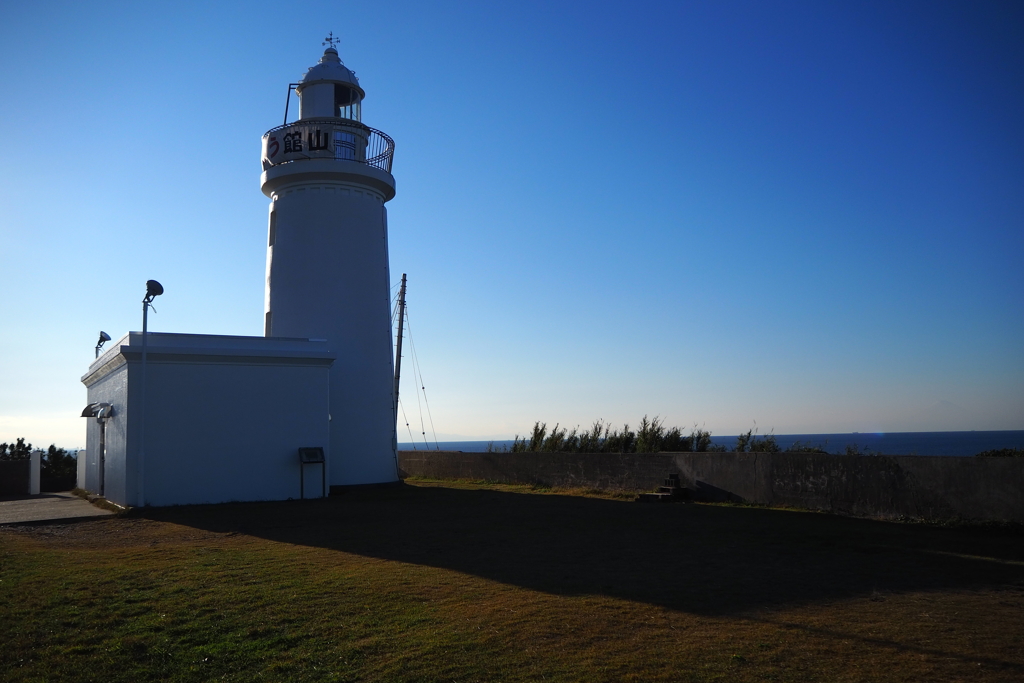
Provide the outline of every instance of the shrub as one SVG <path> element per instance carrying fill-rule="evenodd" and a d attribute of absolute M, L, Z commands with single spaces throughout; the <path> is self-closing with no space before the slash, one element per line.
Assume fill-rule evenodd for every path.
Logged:
<path fill-rule="evenodd" d="M 543 439 L 539 450 L 550 452 L 571 452 L 576 441 L 576 430 L 575 428 L 570 436 L 565 428 L 559 429 L 559 424 L 556 424 L 547 438 Z"/>
<path fill-rule="evenodd" d="M 15 443 L 10 444 L 4 443 L 0 443 L 0 460 L 22 460 L 27 459 L 31 456 L 32 448 L 32 444 L 26 444 L 24 438 L 17 438 Z"/>
<path fill-rule="evenodd" d="M 724 452 L 724 447 L 712 444 L 710 432 L 695 426 L 689 435 L 684 435 L 679 427 L 666 428 L 662 419 L 657 416 L 650 418 L 645 414 L 635 432 L 625 423 L 621 430 L 613 429 L 601 419 L 596 420 L 589 429 L 580 431 L 579 427 L 569 430 L 557 424 L 549 433 L 546 423 L 536 422 L 530 435 L 521 437 L 517 434 L 510 448 L 503 447 L 500 452 L 637 453 L 672 452 Z M 489 444 L 487 452 L 498 452 L 493 444 Z"/>
<path fill-rule="evenodd" d="M 588 453 L 601 452 L 604 443 L 608 436 L 610 430 L 610 426 L 603 423 L 603 420 L 597 419 L 593 424 L 590 430 L 580 434 L 578 442 L 578 452 Z"/>
<path fill-rule="evenodd" d="M 642 419 L 636 434 L 636 439 L 635 450 L 639 453 L 652 453 L 662 451 L 662 443 L 665 431 L 661 420 L 656 416 L 652 421 L 645 415 Z"/>
<path fill-rule="evenodd" d="M 58 448 L 52 443 L 41 459 L 40 476 L 57 480 L 74 480 L 77 476 L 77 462 L 76 458 L 68 454 L 64 448 Z"/>
<path fill-rule="evenodd" d="M 808 444 L 805 444 L 799 441 L 796 441 L 783 452 L 790 453 L 826 454 L 828 454 L 828 452 L 825 448 Z M 825 445 L 827 446 L 827 440 Z"/>
<path fill-rule="evenodd" d="M 748 430 L 747 434 L 741 434 L 737 437 L 737 441 L 735 449 L 736 452 L 759 452 L 776 453 L 781 451 L 773 434 L 769 434 L 762 437 L 758 437 L 755 430 Z"/>
<path fill-rule="evenodd" d="M 687 452 L 692 450 L 692 438 L 684 436 L 678 427 L 673 427 L 665 432 L 662 438 L 660 450 L 664 452 Z"/>
<path fill-rule="evenodd" d="M 631 430 L 628 424 L 625 424 L 621 432 L 612 430 L 604 442 L 603 452 L 631 453 L 636 452 L 636 433 Z"/>
<path fill-rule="evenodd" d="M 978 453 L 977 453 L 975 457 L 1024 457 L 1024 449 L 1018 448 L 1005 448 L 1001 449 L 990 450 Z"/>
<path fill-rule="evenodd" d="M 700 429 L 695 426 L 690 436 L 693 452 L 725 452 L 725 447 L 722 445 L 716 445 L 711 442 L 711 434 L 709 430 Z"/>

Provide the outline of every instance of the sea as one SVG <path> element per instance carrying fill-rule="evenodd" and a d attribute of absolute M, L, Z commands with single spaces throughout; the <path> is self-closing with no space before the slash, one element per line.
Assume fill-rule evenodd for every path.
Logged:
<path fill-rule="evenodd" d="M 776 441 L 783 451 L 798 442 L 802 445 L 819 447 L 830 453 L 844 454 L 849 446 L 856 447 L 862 455 L 918 455 L 941 456 L 972 456 L 984 451 L 1008 448 L 1024 449 L 1024 430 L 1009 431 L 913 432 L 816 434 L 775 435 Z M 513 440 L 475 441 L 436 441 L 428 440 L 415 443 L 401 441 L 398 445 L 399 450 L 443 450 L 469 452 L 485 452 L 490 448 L 499 451 L 512 446 Z M 711 436 L 712 442 L 731 450 L 735 447 L 737 436 Z"/>

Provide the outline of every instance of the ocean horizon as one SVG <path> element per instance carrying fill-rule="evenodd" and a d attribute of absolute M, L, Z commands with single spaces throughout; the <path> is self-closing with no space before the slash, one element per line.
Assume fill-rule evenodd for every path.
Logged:
<path fill-rule="evenodd" d="M 858 448 L 862 455 L 891 455 L 972 456 L 985 451 L 1007 448 L 1024 448 L 1024 430 L 1000 431 L 910 432 L 869 433 L 803 434 L 773 435 L 783 452 L 798 442 L 802 445 L 821 448 L 832 454 L 844 454 L 849 445 Z M 513 440 L 436 441 L 398 442 L 398 450 L 443 450 L 469 452 L 487 452 L 489 445 L 494 450 L 511 447 Z M 735 447 L 737 435 L 711 437 L 712 443 L 723 446 L 729 451 Z"/>

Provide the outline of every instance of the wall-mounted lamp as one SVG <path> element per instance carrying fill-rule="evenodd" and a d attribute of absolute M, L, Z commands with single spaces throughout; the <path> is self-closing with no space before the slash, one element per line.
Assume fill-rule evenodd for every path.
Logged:
<path fill-rule="evenodd" d="M 113 407 L 110 403 L 100 402 L 95 402 L 87 405 L 83 410 L 80 417 L 95 417 L 99 425 L 98 458 L 98 492 L 100 496 L 105 496 L 105 460 L 106 442 L 105 435 L 106 421 L 113 416 Z M 85 486 L 85 482 L 79 482 L 79 486 Z"/>
<path fill-rule="evenodd" d="M 81 417 L 95 417 L 99 421 L 113 417 L 113 406 L 108 403 L 91 403 L 83 409 Z"/>

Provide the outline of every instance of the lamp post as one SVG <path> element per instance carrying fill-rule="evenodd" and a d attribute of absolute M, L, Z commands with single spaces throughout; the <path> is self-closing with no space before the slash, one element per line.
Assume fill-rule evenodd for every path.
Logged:
<path fill-rule="evenodd" d="M 163 294 L 164 290 L 161 284 L 154 280 L 148 280 L 146 284 L 147 290 L 143 302 L 143 320 L 140 379 L 140 394 L 139 445 L 137 471 L 138 506 L 143 507 L 145 503 L 144 492 L 144 477 L 145 447 L 144 432 L 146 416 L 146 377 L 148 330 L 148 311 L 155 297 Z"/>

